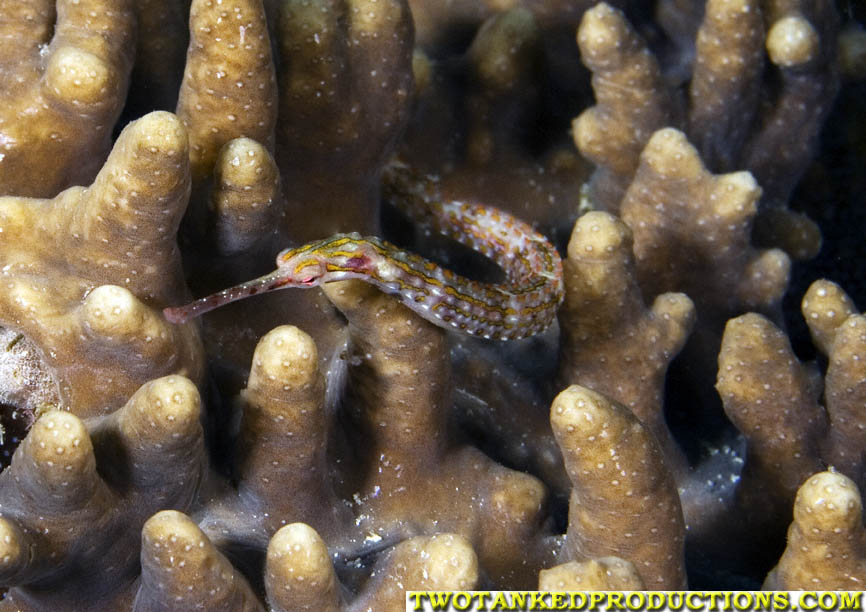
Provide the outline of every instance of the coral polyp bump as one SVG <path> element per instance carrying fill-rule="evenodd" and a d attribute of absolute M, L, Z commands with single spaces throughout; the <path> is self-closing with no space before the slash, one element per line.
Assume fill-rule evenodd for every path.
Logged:
<path fill-rule="evenodd" d="M 846 235 L 862 217 L 854 203 L 866 185 L 850 168 L 864 164 L 866 138 L 856 119 L 864 84 L 856 63 L 860 15 L 818 0 L 708 0 L 705 4 L 660 0 L 652 16 L 623 2 L 439 2 L 434 0 L 0 1 L 0 355 L 0 610 L 403 610 L 403 589 L 852 588 L 866 579 L 862 517 L 865 320 L 856 307 L 864 289 L 844 266 L 862 246 Z"/>

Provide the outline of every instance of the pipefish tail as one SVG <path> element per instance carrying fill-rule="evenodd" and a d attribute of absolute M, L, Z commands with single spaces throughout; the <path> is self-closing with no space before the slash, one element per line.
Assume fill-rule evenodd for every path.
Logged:
<path fill-rule="evenodd" d="M 405 213 L 414 223 L 445 235 L 493 260 L 506 273 L 503 283 L 491 284 L 471 280 L 376 237 L 364 237 L 358 234 L 340 234 L 278 253 L 276 270 L 269 274 L 202 298 L 184 306 L 165 308 L 164 315 L 170 322 L 181 323 L 230 302 L 261 293 L 291 287 L 304 288 L 347 279 L 360 279 L 399 299 L 405 306 L 436 325 L 470 335 L 497 340 L 512 340 L 531 336 L 545 330 L 553 320 L 564 295 L 561 258 L 552 244 L 528 224 L 503 211 L 477 203 L 442 199 L 437 177 L 420 174 L 399 161 L 392 161 L 383 170 L 383 192 L 386 198 Z"/>

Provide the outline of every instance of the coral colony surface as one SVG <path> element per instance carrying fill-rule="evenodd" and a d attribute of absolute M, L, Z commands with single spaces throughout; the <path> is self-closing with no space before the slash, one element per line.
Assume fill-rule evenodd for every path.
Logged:
<path fill-rule="evenodd" d="M 825 0 L 670 0 L 599 3 L 581 0 L 0 0 L 0 586 L 0 610 L 402 610 L 404 589 L 864 588 L 866 547 L 861 498 L 866 490 L 866 317 L 859 314 L 866 180 L 866 34 L 862 7 Z M 563 259 L 564 296 L 555 323 L 542 333 L 521 340 L 486 340 L 436 326 L 373 286 L 357 279 L 251 297 L 180 324 L 162 310 L 267 273 L 280 250 L 345 231 L 378 236 L 480 282 L 499 283 L 503 273 L 483 257 L 402 214 L 380 178 L 394 156 L 421 174 L 435 175 L 442 199 L 492 205 L 529 223 L 553 242 Z"/>

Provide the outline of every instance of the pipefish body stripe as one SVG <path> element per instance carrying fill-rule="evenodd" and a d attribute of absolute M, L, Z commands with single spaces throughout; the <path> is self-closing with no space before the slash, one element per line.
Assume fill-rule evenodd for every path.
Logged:
<path fill-rule="evenodd" d="M 337 235 L 283 251 L 277 256 L 277 269 L 270 274 L 224 290 L 180 307 L 165 308 L 164 313 L 169 322 L 180 323 L 227 303 L 263 292 L 290 287 L 312 287 L 339 280 L 361 279 L 400 299 L 405 306 L 436 325 L 479 337 L 502 340 L 518 339 L 539 333 L 550 325 L 563 298 L 562 262 L 555 248 L 528 224 L 503 211 L 477 203 L 447 200 L 442 197 L 437 178 L 419 173 L 401 162 L 393 161 L 384 168 L 382 180 L 384 196 L 418 225 L 445 235 L 493 260 L 505 273 L 505 282 L 493 284 L 474 281 L 376 237 L 364 237 L 354 233 Z"/>

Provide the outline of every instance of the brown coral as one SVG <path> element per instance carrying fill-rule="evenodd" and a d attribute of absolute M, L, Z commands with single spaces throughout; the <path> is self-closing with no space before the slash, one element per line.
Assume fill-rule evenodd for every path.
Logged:
<path fill-rule="evenodd" d="M 715 570 L 761 535 L 777 536 L 800 481 L 829 462 L 860 480 L 858 339 L 861 327 L 852 302 L 830 285 L 811 291 L 805 306 L 816 343 L 829 357 L 823 407 L 813 369 L 796 361 L 782 332 L 754 313 L 729 322 L 718 388 L 745 441 L 745 459 L 712 445 L 707 452 L 730 462 L 720 469 L 714 458 L 689 471 L 665 423 L 664 403 L 711 389 L 706 378 L 666 380 L 666 371 L 692 324 L 694 299 L 702 360 L 710 361 L 724 321 L 748 308 L 775 315 L 788 276 L 785 257 L 751 246 L 749 233 L 800 258 L 814 251 L 818 234 L 786 206 L 834 92 L 834 17 L 821 2 L 709 1 L 703 20 L 693 2 L 661 2 L 663 14 L 632 29 L 623 14 L 603 5 L 587 13 L 579 39 L 594 75 L 598 105 L 575 124 L 609 129 L 610 137 L 584 146 L 599 169 L 584 191 L 585 164 L 564 145 L 567 118 L 578 113 L 589 93 L 573 41 L 583 2 L 449 3 L 414 1 L 424 50 L 414 54 L 414 108 L 410 16 L 405 1 L 194 2 L 179 120 L 166 114 L 149 115 L 126 129 L 97 182 L 46 201 L 6 199 L 0 254 L 16 293 L 7 292 L 0 398 L 27 418 L 61 405 L 80 415 L 112 414 L 80 422 L 67 413 L 50 412 L 36 424 L 0 481 L 0 502 L 13 566 L 2 582 L 13 587 L 1 608 L 57 609 L 103 605 L 124 609 L 400 609 L 403 588 L 529 587 L 541 579 L 552 588 L 592 584 L 598 587 L 684 586 L 682 495 L 693 549 Z M 268 295 L 208 315 L 200 329 L 211 375 L 206 379 L 195 326 L 168 327 L 158 309 L 187 299 L 174 240 L 189 185 L 187 158 L 193 157 L 194 194 L 181 238 L 186 274 L 194 295 L 207 293 L 270 270 L 276 252 L 298 240 L 323 237 L 337 230 L 377 231 L 380 165 L 397 148 L 414 163 L 440 174 L 447 197 L 492 203 L 520 214 L 564 245 L 581 203 L 621 210 L 631 230 L 606 212 L 584 216 L 575 228 L 559 331 L 505 347 L 452 338 L 367 286 L 343 283 L 321 291 Z M 209 470 L 200 433 L 179 436 L 188 446 L 181 482 L 166 483 L 159 457 L 141 456 L 131 404 L 159 426 L 154 445 L 175 431 L 144 389 L 121 407 L 145 380 L 183 371 L 205 384 Z M 183 3 L 142 2 L 135 96 L 127 101 L 126 116 L 171 102 L 177 92 Z M 96 492 L 78 513 L 45 512 L 48 535 L 31 527 L 50 502 L 39 474 L 13 481 L 46 433 L 44 419 L 60 419 L 81 435 L 66 459 L 84 458 L 72 502 Z M 408 228 L 386 210 L 385 231 L 474 275 L 476 262 Z M 105 153 L 81 160 L 39 158 L 40 175 L 96 171 Z M 91 559 L 97 571 L 116 560 L 117 581 L 81 576 L 74 567 Z M 59 557 L 23 567 L 28 537 Z M 148 92 L 155 56 L 164 64 L 164 79 Z M 789 575 L 796 537 L 773 578 Z M 564 391 L 548 412 L 552 393 L 574 382 L 594 388 Z M 70 545 L 53 526 L 68 524 L 79 540 Z M 35 313 L 14 302 L 26 289 Z M 572 493 L 568 531 L 561 499 Z M 127 44 L 111 53 L 117 62 L 132 53 Z M 688 433 L 698 446 L 716 432 Z M 794 135 L 804 143 L 777 157 Z"/>
<path fill-rule="evenodd" d="M 468 161 L 475 164 L 489 164 L 494 155 L 507 153 L 519 146 L 519 139 L 526 131 L 527 125 L 532 118 L 529 114 L 536 105 L 539 86 L 537 79 L 540 54 L 540 32 L 531 11 L 519 8 L 496 15 L 483 23 L 466 54 L 473 91 L 467 95 L 467 110 L 472 117 L 468 120 L 470 126 L 466 145 Z"/>
<path fill-rule="evenodd" d="M 567 235 L 577 215 L 581 183 L 585 180 L 588 168 L 561 137 L 560 128 L 551 125 L 565 119 L 553 115 L 569 114 L 570 94 L 563 90 L 575 82 L 554 73 L 554 64 L 561 69 L 574 54 L 571 31 L 566 34 L 568 46 L 563 49 L 562 36 L 579 13 L 577 6 L 525 5 L 517 5 L 484 18 L 464 53 L 445 59 L 438 55 L 442 50 L 422 43 L 415 53 L 413 65 L 416 83 L 411 117 L 399 148 L 401 158 L 440 176 L 443 194 L 452 199 L 481 201 L 524 218 L 534 218 L 540 230 L 558 239 Z M 419 238 L 417 249 L 445 250 L 427 237 Z M 551 137 L 557 144 L 541 147 L 539 141 Z M 458 14 L 462 7 L 450 5 Z M 572 70 L 578 65 L 575 56 Z"/>
<path fill-rule="evenodd" d="M 236 470 L 237 490 L 221 489 L 212 496 L 206 514 L 198 520 L 208 534 L 263 546 L 278 528 L 290 522 L 303 521 L 309 524 L 331 543 L 338 544 L 346 535 L 351 516 L 334 491 L 326 458 L 328 423 L 324 410 L 324 386 L 315 345 L 309 336 L 294 327 L 284 326 L 271 331 L 258 342 L 246 388 L 238 399 L 243 414 L 238 442 Z M 292 496 L 285 495 L 286 490 L 296 491 Z"/>
<path fill-rule="evenodd" d="M 743 507 L 756 515 L 752 519 L 773 521 L 788 514 L 793 496 L 805 478 L 820 470 L 819 448 L 828 426 L 824 413 L 817 401 L 820 387 L 815 371 L 797 360 L 784 333 L 765 318 L 755 314 L 748 314 L 730 320 L 727 325 L 719 358 L 719 372 L 717 386 L 727 414 L 746 439 L 748 452 L 738 490 Z"/>
<path fill-rule="evenodd" d="M 37 346 L 58 388 L 59 406 L 83 416 L 107 413 L 119 407 L 139 385 L 163 374 L 178 372 L 199 380 L 202 374 L 201 348 L 194 328 L 168 326 L 157 309 L 186 296 L 174 233 L 184 209 L 189 187 L 187 136 L 176 118 L 166 113 L 154 113 L 128 126 L 119 138 L 108 160 L 90 188 L 72 187 L 51 200 L 36 200 L 13 197 L 0 198 L 4 290 L 0 303 L 0 323 L 22 334 Z"/>
<path fill-rule="evenodd" d="M 397 534 L 432 533 L 442 530 L 461 534 L 469 540 L 477 552 L 480 565 L 495 584 L 533 584 L 535 577 L 529 570 L 534 561 L 514 563 L 528 553 L 538 532 L 545 492 L 541 483 L 531 476 L 510 470 L 491 461 L 473 447 L 457 444 L 446 434 L 450 387 L 444 332 L 409 312 L 395 300 L 356 280 L 328 285 L 325 291 L 349 320 L 348 370 L 348 400 L 356 433 L 350 444 L 356 454 L 363 458 L 345 484 L 352 488 L 344 493 L 357 495 L 361 526 L 385 537 Z"/>
<path fill-rule="evenodd" d="M 615 557 L 607 557 L 599 559 L 581 562 L 572 561 L 540 572 L 538 588 L 543 591 L 616 590 L 644 590 L 644 584 L 637 573 L 632 563 Z"/>
<path fill-rule="evenodd" d="M 718 387 L 728 413 L 761 457 L 755 457 L 751 469 L 748 461 L 745 476 L 752 469 L 773 471 L 761 478 L 761 496 L 767 496 L 767 481 L 784 490 L 789 502 L 800 483 L 822 465 L 830 465 L 864 487 L 863 436 L 860 417 L 864 375 L 861 354 L 866 347 L 865 318 L 856 312 L 850 300 L 838 286 L 828 281 L 815 281 L 803 298 L 803 313 L 817 343 L 829 359 L 822 386 L 816 370 L 799 363 L 781 330 L 762 317 L 752 314 L 729 320 L 720 357 Z M 817 402 L 823 390 L 823 407 Z"/>
<path fill-rule="evenodd" d="M 856 313 L 848 297 L 835 285 L 827 281 L 816 281 L 803 299 L 803 312 L 821 350 L 827 354 L 829 362 L 823 384 L 815 364 L 802 364 L 795 355 L 784 333 L 763 316 L 752 313 L 732 319 L 727 324 L 719 357 L 718 389 L 728 416 L 745 438 L 746 446 L 745 462 L 735 488 L 734 505 L 725 509 L 726 534 L 740 530 L 743 553 L 754 559 L 762 555 L 771 562 L 783 539 L 782 528 L 792 509 L 796 492 L 807 478 L 829 465 L 862 486 L 863 470 L 862 435 L 860 421 L 862 367 L 858 356 L 864 348 L 862 317 Z M 695 525 L 692 534 L 708 544 L 715 539 L 712 533 L 700 533 L 712 522 Z M 732 551 L 728 542 L 720 547 Z"/>
<path fill-rule="evenodd" d="M 713 171 L 750 170 L 764 191 L 756 237 L 762 245 L 779 246 L 796 259 L 813 257 L 820 247 L 820 233 L 810 219 L 785 207 L 814 150 L 814 141 L 837 87 L 831 60 L 836 44 L 836 15 L 825 2 L 803 2 L 796 8 L 770 2 L 718 0 L 707 3 L 697 38 L 688 105 L 664 82 L 645 42 L 631 29 L 623 14 L 602 3 L 586 13 L 578 34 L 584 60 L 593 72 L 597 105 L 583 112 L 574 122 L 574 137 L 579 149 L 599 165 L 592 182 L 593 200 L 607 210 L 618 211 L 623 193 L 637 166 L 637 157 L 654 131 L 667 125 L 688 129 L 688 138 L 698 145 L 706 163 Z M 782 91 L 771 104 L 764 105 L 760 80 L 763 41 L 770 59 L 779 69 L 784 83 Z M 765 39 L 763 34 L 762 9 L 771 25 Z M 672 9 L 669 18 L 674 14 L 687 15 L 689 10 Z"/>
<path fill-rule="evenodd" d="M 263 610 L 248 582 L 234 569 L 226 558 L 212 546 L 200 529 L 181 512 L 165 510 L 154 515 L 144 524 L 141 534 L 141 583 L 134 602 L 134 610 L 153 611 L 172 609 L 203 609 L 229 612 L 234 611 L 250 612 Z"/>
<path fill-rule="evenodd" d="M 747 0 L 712 0 L 705 6 L 705 17 L 698 31 L 695 46 L 696 59 L 689 90 L 691 112 L 689 118 L 689 133 L 695 134 L 696 144 L 704 163 L 718 171 L 736 171 L 735 157 L 748 138 L 757 108 L 757 98 L 760 92 L 760 79 L 763 67 L 764 28 L 761 13 L 754 2 Z"/>
<path fill-rule="evenodd" d="M 634 237 L 635 277 L 647 301 L 664 292 L 683 291 L 694 301 L 697 321 L 694 332 L 684 350 L 684 358 L 689 362 L 688 383 L 696 389 L 704 414 L 715 399 L 707 393 L 709 382 L 713 379 L 720 335 L 726 319 L 751 308 L 778 318 L 781 300 L 787 286 L 790 270 L 790 258 L 780 249 L 761 250 L 751 246 L 750 237 L 761 190 L 748 172 L 714 175 L 707 170 L 696 150 L 679 131 L 667 127 L 653 134 L 640 156 L 640 163 L 621 203 L 622 220 L 632 229 Z"/>
<path fill-rule="evenodd" d="M 715 176 L 705 168 L 698 154 L 681 132 L 668 128 L 653 134 L 642 153 L 639 166 L 621 204 L 623 221 L 632 229 L 635 239 L 634 249 L 639 283 L 646 296 L 654 296 L 665 291 L 682 290 L 696 301 L 699 315 L 709 319 L 727 315 L 739 308 L 770 310 L 777 306 L 787 285 L 790 263 L 787 256 L 779 250 L 757 250 L 750 245 L 750 227 L 755 214 L 761 190 L 751 175 L 745 172 Z"/>
<path fill-rule="evenodd" d="M 651 588 L 673 590 L 685 588 L 684 546 L 685 529 L 675 484 L 654 438 L 627 409 L 588 389 L 573 385 L 558 395 L 551 406 L 551 422 L 573 485 L 569 506 L 569 524 L 565 547 L 574 560 L 590 560 L 598 557 L 617 556 L 633 563 L 644 584 Z"/>
<path fill-rule="evenodd" d="M 671 119 L 669 99 L 662 82 L 658 64 L 621 13 L 605 3 L 601 3 L 585 13 L 577 37 L 584 63 L 593 71 L 593 84 L 597 105 L 585 111 L 573 121 L 574 140 L 581 153 L 600 166 L 593 179 L 593 198 L 612 212 L 619 212 L 618 204 L 637 166 L 638 156 L 652 133 L 668 124 Z"/>
<path fill-rule="evenodd" d="M 838 78 L 834 60 L 837 44 L 838 17 L 832 3 L 816 1 L 767 2 L 766 15 L 770 24 L 765 44 L 769 58 L 781 71 L 782 87 L 774 106 L 762 119 L 761 127 L 748 147 L 745 162 L 765 191 L 766 205 L 775 208 L 784 207 L 811 158 L 820 129 L 838 89 Z"/>
<path fill-rule="evenodd" d="M 560 388 L 576 383 L 590 388 L 626 405 L 655 436 L 661 445 L 671 468 L 684 471 L 685 462 L 665 423 L 663 405 L 664 380 L 668 364 L 684 344 L 694 320 L 694 306 L 684 294 L 666 293 L 658 296 L 650 309 L 646 307 L 636 282 L 631 233 L 627 226 L 607 213 L 593 212 L 582 216 L 575 225 L 565 264 L 566 299 L 559 317 L 561 332 L 558 384 Z"/>
<path fill-rule="evenodd" d="M 137 542 L 142 524 L 157 508 L 186 508 L 195 497 L 204 469 L 204 445 L 198 392 L 190 381 L 180 376 L 169 376 L 144 385 L 120 410 L 87 426 L 69 412 L 51 411 L 41 416 L 16 452 L 10 467 L 0 475 L 3 555 L 2 582 L 14 586 L 0 605 L 4 610 L 27 609 L 80 610 L 100 603 L 107 606 L 129 606 L 138 563 Z"/>
<path fill-rule="evenodd" d="M 30 433 L 9 470 L 5 473 L 4 514 L 13 549 L 24 551 L 36 507 L 44 517 L 52 497 L 29 475 L 22 474 L 33 454 L 36 468 L 46 463 L 41 457 L 42 439 L 69 430 L 70 435 L 47 446 L 65 459 L 82 465 L 82 484 L 67 489 L 75 495 L 56 509 L 76 526 L 83 511 L 95 515 L 73 534 L 72 555 L 82 546 L 128 576 L 103 593 L 84 577 L 62 575 L 55 578 L 90 600 L 130 601 L 134 592 L 136 609 L 207 605 L 216 609 L 261 609 L 258 593 L 211 542 L 264 548 L 272 534 L 267 572 L 268 597 L 276 609 L 292 609 L 302 599 L 321 603 L 324 596 L 337 606 L 328 554 L 321 555 L 325 583 L 333 586 L 317 596 L 315 581 L 290 594 L 274 576 L 289 576 L 302 569 L 295 550 L 312 546 L 311 553 L 325 546 L 311 527 L 278 529 L 295 518 L 318 524 L 319 530 L 344 556 L 358 550 L 363 540 L 374 542 L 399 534 L 398 541 L 418 530 L 431 536 L 409 537 L 384 554 L 373 570 L 373 578 L 349 609 L 383 606 L 390 610 L 403 601 L 402 586 L 472 588 L 478 573 L 475 551 L 465 538 L 441 533 L 448 522 L 470 535 L 485 554 L 487 572 L 505 571 L 495 565 L 525 549 L 538 526 L 532 517 L 539 511 L 538 486 L 533 480 L 488 463 L 475 451 L 444 461 L 431 456 L 445 472 L 433 486 L 432 499 L 443 486 L 490 497 L 491 516 L 467 524 L 447 507 L 423 509 L 412 505 L 398 482 L 409 477 L 398 468 L 396 483 L 376 482 L 370 495 L 363 484 L 356 496 L 364 512 L 356 518 L 329 487 L 327 416 L 323 407 L 324 393 L 315 347 L 309 337 L 293 327 L 275 329 L 259 343 L 247 388 L 240 399 L 244 414 L 239 441 L 236 490 L 206 469 L 198 413 L 198 395 L 189 381 L 175 376 L 145 385 L 122 410 L 93 423 L 90 438 L 82 423 L 67 413 L 53 411 L 42 418 Z M 203 501 L 195 523 L 179 512 L 160 512 L 144 523 L 142 533 L 142 574 L 139 586 L 131 584 L 137 546 L 101 536 L 115 524 L 131 537 L 151 511 L 161 508 L 193 509 Z M 395 323 L 408 317 L 389 297 L 358 304 L 357 289 L 376 291 L 362 285 L 355 290 L 335 289 L 360 324 L 390 308 Z M 30 594 L 31 574 L 18 567 L 25 563 L 21 552 L 4 581 L 17 585 L 7 600 L 12 606 L 28 600 L 35 610 L 50 603 L 42 593 Z M 160 449 L 159 459 L 184 468 L 173 470 L 170 486 L 154 467 L 153 448 Z M 391 382 L 393 397 L 412 397 L 413 377 Z M 437 448 L 444 443 L 438 418 L 421 435 Z M 57 478 L 70 478 L 57 460 L 46 462 Z M 55 594 L 74 609 L 81 603 L 64 592 Z M 408 348 L 391 338 L 385 355 Z M 490 520 L 499 521 L 499 530 L 479 529 Z M 95 475 L 96 462 L 110 462 L 100 469 L 106 484 Z M 123 555 L 122 562 L 103 551 L 104 547 Z M 170 434 L 161 430 L 174 427 L 187 433 Z M 71 509 L 87 501 L 86 508 L 70 515 Z M 284 496 L 286 487 L 305 495 Z M 519 541 L 501 539 L 513 530 Z M 391 447 L 389 460 L 403 461 Z M 377 508 L 380 488 L 386 503 Z M 322 514 L 322 507 L 335 509 L 333 515 Z M 430 363 L 442 367 L 442 354 Z M 441 343 L 442 331 L 430 327 Z M 138 502 L 138 495 L 148 495 L 147 503 Z M 171 434 L 171 445 L 162 439 Z"/>
<path fill-rule="evenodd" d="M 325 405 L 326 396 L 315 343 L 296 327 L 279 327 L 259 341 L 246 389 L 240 395 L 238 405 L 243 411 L 235 458 L 236 487 L 219 481 L 205 491 L 204 505 L 192 516 L 216 546 L 262 550 L 272 535 L 289 522 L 304 521 L 340 556 L 363 555 L 405 540 L 391 555 L 403 555 L 426 540 L 409 538 L 446 532 L 460 534 L 460 555 L 475 558 L 487 577 L 499 584 L 532 584 L 538 567 L 538 559 L 514 562 L 537 544 L 544 491 L 537 480 L 493 463 L 476 450 L 453 440 L 446 427 L 448 387 L 443 331 L 418 318 L 393 299 L 362 283 L 348 282 L 329 285 L 326 291 L 350 320 L 348 354 L 330 368 L 348 368 L 345 414 L 338 421 Z M 393 589 L 393 577 L 384 572 L 381 589 Z M 422 367 L 416 355 L 426 353 Z"/>
<path fill-rule="evenodd" d="M 269 607 L 265 607 L 242 575 L 188 517 L 178 512 L 166 511 L 157 514 L 145 524 L 142 534 L 142 579 L 135 603 L 135 610 L 153 610 L 201 608 L 211 610 L 272 610 L 277 612 L 303 610 L 327 611 L 403 610 L 406 590 L 472 589 L 476 584 L 478 567 L 471 548 L 461 537 L 450 534 L 412 538 L 403 542 L 377 563 L 372 572 L 372 578 L 353 602 L 345 603 L 324 543 L 310 526 L 299 523 L 284 526 L 270 541 L 265 567 L 265 591 Z"/>
<path fill-rule="evenodd" d="M 293 0 L 282 4 L 279 24 L 280 48 L 284 62 L 280 74 L 280 122 L 278 128 L 279 158 L 285 183 L 292 186 L 288 193 L 291 236 L 300 243 L 342 231 L 378 233 L 378 180 L 381 167 L 390 155 L 403 125 L 407 119 L 412 88 L 412 34 L 411 15 L 405 0 L 318 0 L 311 2 Z M 307 214 L 311 202 L 315 202 L 316 217 Z"/>
<path fill-rule="evenodd" d="M 190 41 L 184 76 L 177 105 L 177 114 L 189 131 L 191 168 L 194 182 L 210 176 L 220 149 L 230 140 L 240 137 L 254 139 L 272 151 L 277 112 L 276 103 L 276 80 L 262 0 L 241 0 L 217 2 L 210 0 L 194 0 L 190 14 Z"/>
<path fill-rule="evenodd" d="M 866 531 L 863 526 L 861 497 L 855 484 L 843 475 L 833 472 L 823 472 L 810 477 L 798 491 L 794 511 L 794 520 L 788 532 L 788 546 L 778 564 L 767 577 L 763 588 L 775 590 L 819 589 L 824 590 L 861 590 L 866 576 Z"/>
<path fill-rule="evenodd" d="M 0 193 L 34 197 L 51 197 L 67 187 L 88 182 L 94 177 L 111 145 L 111 130 L 120 113 L 125 98 L 131 62 L 134 18 L 129 1 L 84 0 L 34 3 L 6 1 L 0 7 L 4 16 L 0 29 L 0 109 Z"/>
<path fill-rule="evenodd" d="M 194 2 L 190 25 L 192 37 L 178 111 L 192 133 L 194 191 L 184 230 L 187 268 L 201 272 L 190 276 L 194 293 L 207 293 L 258 275 L 272 267 L 274 255 L 294 241 L 309 241 L 340 231 L 378 232 L 379 174 L 406 119 L 412 79 L 409 15 L 403 2 L 287 2 L 273 10 L 275 39 L 269 39 L 264 16 L 271 4 L 263 7 L 261 0 L 239 0 L 231 4 Z M 235 308 L 206 317 L 204 338 L 218 368 L 228 375 L 223 391 L 233 395 L 242 384 L 257 339 L 286 320 L 308 327 L 327 356 L 338 343 L 339 323 L 332 308 L 318 292 L 301 294 L 294 300 L 264 298 L 240 310 L 255 309 L 256 315 L 239 317 Z M 279 91 L 274 82 L 275 70 L 270 48 L 276 41 L 280 50 Z M 279 172 L 270 152 L 276 141 Z M 338 174 L 330 170 L 335 164 L 343 167 Z"/>

